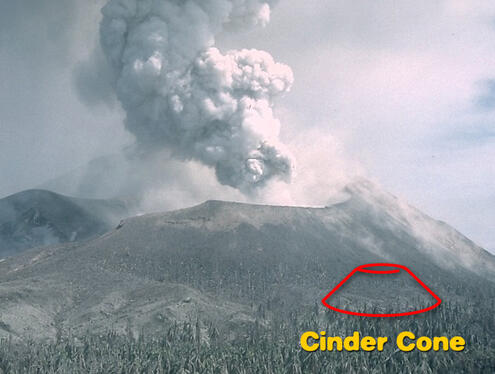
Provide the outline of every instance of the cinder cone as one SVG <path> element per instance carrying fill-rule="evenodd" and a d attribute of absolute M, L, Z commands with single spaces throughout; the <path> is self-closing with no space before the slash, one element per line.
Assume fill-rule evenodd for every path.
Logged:
<path fill-rule="evenodd" d="M 376 263 L 358 266 L 322 299 L 322 303 L 331 310 L 346 314 L 370 317 L 398 317 L 423 313 L 438 307 L 441 303 L 441 299 L 410 270 L 406 266 L 387 263 Z"/>

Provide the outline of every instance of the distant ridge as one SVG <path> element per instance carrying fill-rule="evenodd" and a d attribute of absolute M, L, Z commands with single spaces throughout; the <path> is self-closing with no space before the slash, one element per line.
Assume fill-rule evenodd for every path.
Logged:
<path fill-rule="evenodd" d="M 127 207 L 125 202 L 117 200 L 103 200 L 74 198 L 43 190 L 28 190 L 0 199 L 0 257 L 17 254 L 27 249 L 39 246 L 43 246 L 72 241 L 84 240 L 102 233 L 114 227 L 119 220 L 127 215 Z"/>

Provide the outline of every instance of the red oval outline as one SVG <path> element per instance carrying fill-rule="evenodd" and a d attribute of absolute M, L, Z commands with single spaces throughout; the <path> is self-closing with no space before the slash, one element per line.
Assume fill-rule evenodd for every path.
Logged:
<path fill-rule="evenodd" d="M 442 300 L 429 288 L 408 268 L 403 265 L 387 263 L 373 263 L 362 265 L 357 267 L 350 273 L 335 287 L 322 299 L 322 303 L 328 308 L 337 312 L 350 315 L 369 317 L 396 317 L 413 315 L 423 313 L 431 310 L 437 307 L 441 304 Z M 380 314 L 382 313 L 364 313 L 348 311 L 331 306 L 326 301 L 357 271 L 374 274 L 388 274 L 400 272 L 400 270 L 375 270 L 365 269 L 368 267 L 377 267 L 375 266 L 390 267 L 395 267 L 406 271 L 437 301 L 434 305 L 423 309 L 409 312 Z"/>

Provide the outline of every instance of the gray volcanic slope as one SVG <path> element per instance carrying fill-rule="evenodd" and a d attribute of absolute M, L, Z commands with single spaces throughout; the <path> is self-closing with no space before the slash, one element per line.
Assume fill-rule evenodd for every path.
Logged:
<path fill-rule="evenodd" d="M 28 190 L 0 199 L 0 259 L 6 256 L 17 254 L 26 249 L 39 246 L 44 246 L 73 241 L 81 241 L 108 231 L 127 215 L 127 208 L 124 202 L 117 200 L 102 200 L 73 198 L 42 190 Z"/>
<path fill-rule="evenodd" d="M 362 181 L 346 187 L 346 201 L 324 208 L 301 208 L 254 205 L 216 201 L 210 201 L 188 209 L 131 218 L 112 231 L 84 243 L 71 243 L 27 252 L 0 263 L 0 335 L 51 337 L 61 331 L 77 334 L 112 329 L 123 332 L 128 328 L 150 332 L 157 331 L 168 323 L 201 320 L 202 326 L 211 324 L 234 331 L 236 327 L 249 327 L 255 320 L 268 324 L 274 316 L 296 310 L 315 307 L 325 309 L 319 301 L 331 288 L 356 266 L 373 262 L 393 262 L 408 266 L 441 297 L 465 297 L 459 289 L 468 294 L 480 284 L 492 284 L 495 272 L 495 258 L 447 225 L 430 218 L 367 182 Z M 399 283 L 395 289 L 387 288 L 387 292 L 406 298 L 415 293 L 413 286 Z M 350 295 L 366 301 L 380 298 L 378 286 L 372 282 L 362 295 Z"/>

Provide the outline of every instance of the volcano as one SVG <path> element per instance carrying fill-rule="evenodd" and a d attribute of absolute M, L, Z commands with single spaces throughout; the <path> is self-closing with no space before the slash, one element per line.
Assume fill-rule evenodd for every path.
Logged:
<path fill-rule="evenodd" d="M 321 313 L 334 313 L 321 304 L 322 298 L 355 267 L 368 263 L 392 263 L 406 265 L 443 300 L 460 299 L 495 281 L 495 257 L 446 224 L 435 220 L 367 181 L 361 180 L 347 186 L 339 203 L 321 208 L 270 206 L 218 201 L 210 201 L 187 209 L 128 218 L 115 228 L 90 240 L 56 245 L 29 251 L 0 263 L 0 335 L 23 337 L 53 337 L 60 331 L 69 331 L 73 334 L 109 330 L 153 333 L 165 325 L 180 322 L 201 320 L 204 326 L 215 326 L 226 331 L 239 331 L 256 323 L 269 325 L 273 319 L 285 314 L 317 307 Z M 414 285 L 398 282 L 388 292 L 405 295 L 414 302 L 418 288 Z M 365 303 L 374 303 L 379 293 L 376 284 L 366 282 L 359 299 Z"/>

